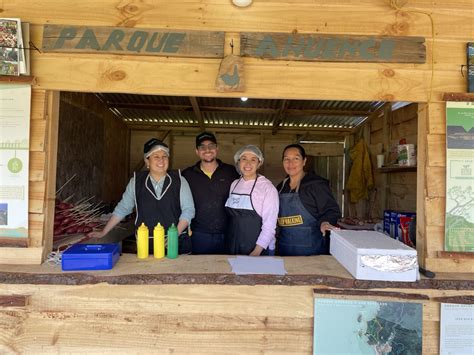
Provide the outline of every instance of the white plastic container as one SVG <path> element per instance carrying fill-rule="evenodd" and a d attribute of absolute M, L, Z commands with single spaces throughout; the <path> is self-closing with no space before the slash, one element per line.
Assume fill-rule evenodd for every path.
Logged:
<path fill-rule="evenodd" d="M 417 280 L 418 269 L 417 254 L 416 250 L 382 233 L 374 231 L 363 231 L 340 230 L 331 232 L 330 252 L 356 279 L 365 280 L 395 281 L 412 282 Z"/>
<path fill-rule="evenodd" d="M 401 144 L 403 145 L 398 145 L 398 164 L 401 166 L 415 166 L 417 165 L 416 158 L 416 149 L 414 144 Z"/>

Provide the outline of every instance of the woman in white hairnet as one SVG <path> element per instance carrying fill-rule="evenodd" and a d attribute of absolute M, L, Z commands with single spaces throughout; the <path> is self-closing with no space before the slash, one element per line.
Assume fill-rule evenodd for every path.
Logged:
<path fill-rule="evenodd" d="M 225 204 L 229 219 L 227 238 L 228 253 L 235 254 L 257 256 L 262 254 L 267 255 L 274 255 L 275 243 L 275 235 L 279 206 L 278 192 L 269 179 L 257 173 L 258 168 L 262 165 L 264 160 L 263 155 L 259 148 L 253 145 L 247 145 L 238 150 L 234 157 L 236 167 L 241 176 L 231 184 L 229 197 Z"/>

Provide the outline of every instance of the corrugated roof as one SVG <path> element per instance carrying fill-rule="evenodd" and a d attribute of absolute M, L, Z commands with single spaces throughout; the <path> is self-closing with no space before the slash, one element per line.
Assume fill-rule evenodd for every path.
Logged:
<path fill-rule="evenodd" d="M 219 98 L 199 97 L 193 98 L 182 96 L 166 96 L 102 93 L 97 95 L 110 109 L 115 115 L 131 127 L 144 124 L 151 125 L 182 127 L 202 127 L 209 128 L 218 127 L 241 128 L 264 128 L 276 130 L 281 129 L 303 128 L 307 130 L 329 129 L 340 130 L 351 130 L 359 125 L 373 112 L 382 106 L 383 102 L 378 101 L 370 102 L 343 101 L 305 100 L 258 99 L 249 99 L 245 102 L 237 98 Z"/>

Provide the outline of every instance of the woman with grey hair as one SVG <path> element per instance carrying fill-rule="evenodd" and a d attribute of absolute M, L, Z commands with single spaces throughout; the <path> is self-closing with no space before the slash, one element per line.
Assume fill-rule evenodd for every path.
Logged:
<path fill-rule="evenodd" d="M 262 152 L 257 146 L 247 145 L 238 150 L 234 156 L 236 167 L 241 176 L 231 184 L 229 197 L 226 202 L 226 210 L 229 216 L 229 226 L 227 236 L 228 253 L 235 254 L 257 256 L 262 254 L 269 255 L 274 255 L 275 243 L 275 235 L 279 206 L 278 192 L 270 180 L 257 173 L 258 168 L 262 165 L 264 160 Z"/>

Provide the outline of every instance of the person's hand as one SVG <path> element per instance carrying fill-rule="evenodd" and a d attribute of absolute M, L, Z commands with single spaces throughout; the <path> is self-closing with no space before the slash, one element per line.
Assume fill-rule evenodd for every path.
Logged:
<path fill-rule="evenodd" d="M 263 251 L 263 247 L 261 247 L 261 246 L 257 244 L 254 249 L 249 255 L 250 256 L 257 256 L 261 255 L 262 251 Z"/>
<path fill-rule="evenodd" d="M 326 222 L 322 222 L 320 228 L 321 232 L 323 235 L 324 236 L 327 231 L 335 230 L 339 230 L 340 229 L 332 225 L 328 222 L 324 221 Z"/>
<path fill-rule="evenodd" d="M 107 234 L 102 230 L 100 231 L 93 231 L 87 234 L 87 237 L 91 238 L 95 238 L 99 239 L 104 237 Z"/>

